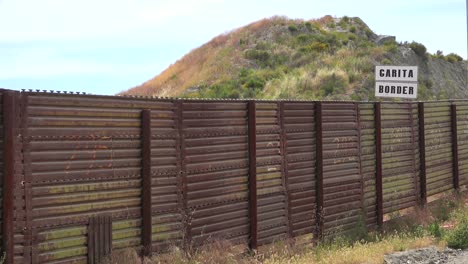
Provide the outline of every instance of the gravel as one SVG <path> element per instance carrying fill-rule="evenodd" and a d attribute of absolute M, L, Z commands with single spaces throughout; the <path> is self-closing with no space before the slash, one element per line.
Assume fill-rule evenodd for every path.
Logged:
<path fill-rule="evenodd" d="M 452 249 L 448 248 L 444 250 L 440 250 L 435 247 L 428 247 L 430 248 L 425 248 L 400 252 L 389 254 L 384 256 L 384 264 L 443 264 L 468 264 L 468 250 L 460 250 Z"/>

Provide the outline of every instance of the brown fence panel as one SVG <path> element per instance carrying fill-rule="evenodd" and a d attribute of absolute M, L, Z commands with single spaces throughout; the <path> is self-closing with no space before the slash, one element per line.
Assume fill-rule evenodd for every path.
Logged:
<path fill-rule="evenodd" d="M 425 118 L 425 125 L 426 175 L 426 182 L 427 196 L 435 195 L 449 190 L 453 189 L 453 175 L 452 136 L 451 119 L 450 102 L 426 102 L 424 110 Z"/>
<path fill-rule="evenodd" d="M 362 200 L 363 196 L 362 187 L 362 180 L 359 155 L 360 153 L 360 136 L 358 122 L 358 117 L 357 104 L 353 103 L 323 103 L 322 115 L 323 127 L 323 163 L 324 207 L 324 234 L 327 235 L 343 232 L 354 228 L 362 215 Z"/>
<path fill-rule="evenodd" d="M 184 148 L 182 149 L 187 177 L 186 181 L 187 217 L 190 230 L 189 235 L 195 245 L 214 239 L 220 238 L 227 239 L 234 243 L 240 243 L 247 244 L 249 233 L 248 194 L 248 144 L 247 103 L 234 101 L 214 102 L 195 102 L 187 101 L 182 104 L 182 137 Z"/>
<path fill-rule="evenodd" d="M 458 141 L 458 157 L 460 186 L 468 187 L 468 101 L 458 101 L 454 103 L 456 103 L 457 107 L 457 119 Z"/>
<path fill-rule="evenodd" d="M 289 195 L 291 231 L 293 236 L 313 233 L 315 225 L 315 213 L 316 206 L 315 199 L 316 195 L 315 186 L 315 162 L 315 109 L 315 104 L 311 102 L 304 103 L 284 102 L 283 119 L 286 144 L 285 151 L 286 158 L 285 163 L 287 170 L 287 179 Z"/>
<path fill-rule="evenodd" d="M 372 227 L 377 225 L 377 213 L 376 209 L 377 205 L 376 192 L 376 168 L 375 128 L 374 105 L 370 103 L 366 104 L 362 103 L 358 105 L 359 109 L 360 140 L 361 158 L 361 171 L 363 179 L 363 195 L 364 209 L 366 216 L 366 221 L 367 225 Z"/>
<path fill-rule="evenodd" d="M 19 126 L 20 122 L 20 94 L 17 92 L 0 90 L 0 144 L 1 148 L 0 155 L 0 213 L 1 231 L 0 231 L 2 251 L 7 252 L 5 264 L 13 263 L 14 259 L 22 261 L 25 253 L 23 227 L 19 227 L 24 223 L 23 219 L 24 213 L 23 201 L 24 193 L 21 188 L 16 188 L 15 183 L 22 178 L 22 155 Z"/>
<path fill-rule="evenodd" d="M 152 247 L 153 251 L 166 250 L 170 245 L 181 246 L 183 235 L 183 219 L 181 185 L 182 172 L 181 163 L 181 153 L 180 149 L 181 141 L 179 134 L 180 114 L 180 108 L 175 101 L 160 102 L 160 107 L 151 110 L 151 187 L 152 207 L 151 211 L 152 217 Z"/>
<path fill-rule="evenodd" d="M 73 95 L 43 94 L 29 93 L 27 100 L 27 134 L 23 139 L 25 147 L 24 154 L 29 156 L 29 165 L 25 157 L 25 166 L 31 167 L 31 181 L 32 220 L 33 235 L 38 237 L 32 240 L 32 260 L 37 263 L 50 263 L 68 261 L 83 262 L 86 258 L 86 227 L 90 216 L 98 213 L 112 216 L 112 245 L 114 249 L 141 245 L 141 151 L 140 146 L 141 122 L 140 117 L 142 108 L 171 111 L 173 107 L 172 103 L 109 97 L 86 97 Z M 152 122 L 154 126 L 170 127 L 172 120 L 159 120 Z"/>
<path fill-rule="evenodd" d="M 416 205 L 419 200 L 419 163 L 418 140 L 418 112 L 417 104 L 411 103 L 382 103 L 382 136 L 383 180 L 383 209 L 385 214 L 390 213 Z"/>
<path fill-rule="evenodd" d="M 280 111 L 278 103 L 256 102 L 257 140 L 257 185 L 258 207 L 258 245 L 262 245 L 276 240 L 280 240 L 287 236 L 288 230 L 287 203 L 287 196 L 285 191 L 283 169 L 282 169 L 281 136 Z"/>

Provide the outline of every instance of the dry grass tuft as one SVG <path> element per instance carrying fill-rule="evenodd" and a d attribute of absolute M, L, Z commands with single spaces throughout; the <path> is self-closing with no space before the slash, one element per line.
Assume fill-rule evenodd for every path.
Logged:
<path fill-rule="evenodd" d="M 111 255 L 102 262 L 102 264 L 120 264 L 141 263 L 141 258 L 138 254 L 136 250 L 133 248 L 128 248 L 126 249 L 113 251 Z"/>

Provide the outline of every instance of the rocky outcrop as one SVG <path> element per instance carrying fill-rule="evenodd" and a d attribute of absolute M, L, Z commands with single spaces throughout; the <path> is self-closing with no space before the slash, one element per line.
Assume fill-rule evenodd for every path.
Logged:
<path fill-rule="evenodd" d="M 428 55 L 424 57 L 418 56 L 411 48 L 404 46 L 399 46 L 398 51 L 393 56 L 391 60 L 394 65 L 405 65 L 418 66 L 419 74 L 418 80 L 419 82 L 419 87 L 426 89 L 431 93 L 440 97 L 431 99 L 468 98 L 468 65 L 467 61 L 449 62 L 441 58 L 435 58 Z"/>
<path fill-rule="evenodd" d="M 382 45 L 386 43 L 387 42 L 394 42 L 396 41 L 396 37 L 395 36 L 383 35 L 379 35 L 375 41 L 376 44 L 378 45 Z"/>

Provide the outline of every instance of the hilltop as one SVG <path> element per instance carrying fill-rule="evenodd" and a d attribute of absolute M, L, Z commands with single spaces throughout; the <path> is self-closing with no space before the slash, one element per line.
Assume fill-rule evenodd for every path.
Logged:
<path fill-rule="evenodd" d="M 428 54 L 423 44 L 415 42 L 409 43 L 397 43 L 395 37 L 378 35 L 371 30 L 360 18 L 352 17 L 333 18 L 329 15 L 319 19 L 311 20 L 289 19 L 285 17 L 274 17 L 257 21 L 246 26 L 218 36 L 200 47 L 193 50 L 154 78 L 121 94 L 202 98 L 254 98 L 277 99 L 339 99 L 370 100 L 374 99 L 374 65 L 419 65 L 419 85 L 418 100 L 424 100 L 468 97 L 467 78 L 467 62 L 457 55 L 452 53 L 445 56 L 440 50 L 435 54 Z"/>

